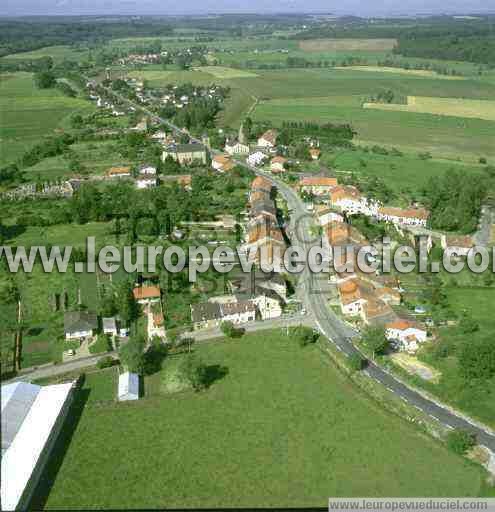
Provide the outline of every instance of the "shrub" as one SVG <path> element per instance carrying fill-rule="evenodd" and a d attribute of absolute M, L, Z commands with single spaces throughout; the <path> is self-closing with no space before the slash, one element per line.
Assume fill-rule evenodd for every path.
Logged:
<path fill-rule="evenodd" d="M 366 360 L 361 355 L 357 353 L 352 353 L 348 358 L 348 362 L 350 367 L 352 371 L 360 371 L 365 368 Z"/>
<path fill-rule="evenodd" d="M 448 448 L 454 452 L 458 454 L 463 455 L 467 453 L 476 443 L 475 435 L 467 431 L 460 429 L 456 429 L 449 432 L 446 439 Z"/>
<path fill-rule="evenodd" d="M 96 365 L 98 369 L 102 369 L 110 367 L 116 364 L 118 362 L 110 356 L 105 356 L 98 360 L 98 361 Z"/>

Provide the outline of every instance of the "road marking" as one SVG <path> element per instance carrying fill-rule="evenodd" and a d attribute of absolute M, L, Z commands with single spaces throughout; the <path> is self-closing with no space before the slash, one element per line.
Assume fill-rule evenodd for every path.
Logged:
<path fill-rule="evenodd" d="M 387 390 L 393 393 L 395 391 L 390 387 L 386 387 Z"/>
<path fill-rule="evenodd" d="M 400 397 L 404 402 L 408 403 L 408 399 L 402 396 Z"/>
<path fill-rule="evenodd" d="M 431 414 L 428 414 L 430 417 L 437 421 L 441 421 L 439 419 Z"/>

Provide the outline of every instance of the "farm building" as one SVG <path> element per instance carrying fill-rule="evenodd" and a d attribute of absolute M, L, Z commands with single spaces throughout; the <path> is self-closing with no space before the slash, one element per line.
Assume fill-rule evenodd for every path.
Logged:
<path fill-rule="evenodd" d="M 118 400 L 120 401 L 139 400 L 139 377 L 136 373 L 125 372 L 119 376 L 118 389 Z"/>
<path fill-rule="evenodd" d="M 1 387 L 1 426 L 2 430 L 1 495 L 2 510 L 27 509 L 65 419 L 72 400 L 74 383 L 52 385 L 43 387 L 24 382 L 16 382 Z"/>

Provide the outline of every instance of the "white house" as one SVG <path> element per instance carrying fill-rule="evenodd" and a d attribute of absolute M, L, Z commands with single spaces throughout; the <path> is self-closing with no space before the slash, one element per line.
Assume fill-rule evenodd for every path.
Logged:
<path fill-rule="evenodd" d="M 308 176 L 301 178 L 298 185 L 301 192 L 309 193 L 316 196 L 320 196 L 324 195 L 329 194 L 331 190 L 338 186 L 337 178 L 317 176 Z"/>
<path fill-rule="evenodd" d="M 468 236 L 450 236 L 442 235 L 441 240 L 441 246 L 444 251 L 450 255 L 454 254 L 458 256 L 467 256 L 469 252 L 475 245 L 472 237 Z"/>
<path fill-rule="evenodd" d="M 140 175 L 156 175 L 157 173 L 157 168 L 153 166 L 147 165 L 140 167 L 139 172 Z"/>
<path fill-rule="evenodd" d="M 421 208 L 414 208 L 406 209 L 390 207 L 379 207 L 377 214 L 377 218 L 397 225 L 402 224 L 412 226 L 419 226 L 426 227 L 429 214 L 428 210 Z"/>
<path fill-rule="evenodd" d="M 222 316 L 222 321 L 230 321 L 235 324 L 240 324 L 256 320 L 256 305 L 250 300 L 246 301 L 239 301 L 235 303 L 230 303 L 220 304 L 220 308 Z"/>
<path fill-rule="evenodd" d="M 115 317 L 111 317 L 107 318 L 103 318 L 102 321 L 103 329 L 103 333 L 109 335 L 113 336 L 117 336 L 118 334 L 118 330 L 116 321 Z"/>
<path fill-rule="evenodd" d="M 139 400 L 139 377 L 136 373 L 125 372 L 119 376 L 118 389 L 118 400 L 122 401 Z"/>
<path fill-rule="evenodd" d="M 287 163 L 287 159 L 281 156 L 276 156 L 271 159 L 270 166 L 270 170 L 275 173 L 284 172 L 286 170 L 284 165 Z"/>
<path fill-rule="evenodd" d="M 147 175 L 143 175 L 139 177 L 138 177 L 135 182 L 136 186 L 138 189 L 142 189 L 151 188 L 157 186 L 157 179 L 155 176 Z"/>
<path fill-rule="evenodd" d="M 224 148 L 226 153 L 230 155 L 248 155 L 250 150 L 249 145 L 242 143 L 237 140 L 233 140 L 231 141 L 226 141 L 225 146 Z"/>
<path fill-rule="evenodd" d="M 94 335 L 98 327 L 97 315 L 94 313 L 83 311 L 79 311 L 75 312 L 66 312 L 64 316 L 64 331 L 66 340 L 73 340 L 86 338 Z"/>
<path fill-rule="evenodd" d="M 410 353 L 416 352 L 419 347 L 419 344 L 425 342 L 427 338 L 427 331 L 418 323 L 403 319 L 399 319 L 399 320 L 386 324 L 386 338 L 393 343 L 395 342 L 398 346 L 398 347 Z"/>
<path fill-rule="evenodd" d="M 256 167 L 262 164 L 267 157 L 262 151 L 257 151 L 253 153 L 252 153 L 247 157 L 246 162 L 250 165 Z"/>
<path fill-rule="evenodd" d="M 267 290 L 262 293 L 259 293 L 251 299 L 254 304 L 259 312 L 261 319 L 265 320 L 277 318 L 281 316 L 283 311 L 280 297 L 278 297 L 276 293 Z"/>
<path fill-rule="evenodd" d="M 361 214 L 369 216 L 373 216 L 377 214 L 378 210 L 378 204 L 369 200 L 365 197 L 361 195 L 360 191 L 356 188 L 352 186 L 337 186 L 330 193 L 330 199 L 332 206 L 340 210 L 341 211 L 351 215 L 356 214 Z"/>
<path fill-rule="evenodd" d="M 277 138 L 278 135 L 276 130 L 269 130 L 264 133 L 264 134 L 260 136 L 257 142 L 258 147 L 263 147 L 272 148 L 276 146 L 276 142 Z"/>

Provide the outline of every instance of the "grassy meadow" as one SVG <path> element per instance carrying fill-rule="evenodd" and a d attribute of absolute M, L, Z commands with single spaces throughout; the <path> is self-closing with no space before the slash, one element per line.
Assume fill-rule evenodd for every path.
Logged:
<path fill-rule="evenodd" d="M 454 98 L 407 96 L 407 104 L 402 104 L 364 103 L 363 108 L 391 111 L 401 111 L 413 113 L 427 113 L 437 115 L 451 116 L 465 118 L 471 118 L 482 119 L 490 121 L 495 121 L 495 101 Z"/>
<path fill-rule="evenodd" d="M 329 496 L 474 496 L 483 493 L 483 473 L 480 468 L 453 454 L 400 419 L 381 410 L 358 392 L 350 382 L 340 375 L 316 347 L 302 348 L 279 331 L 248 335 L 239 340 L 201 345 L 195 349 L 207 366 L 213 382 L 205 392 L 197 393 L 186 390 L 171 394 L 177 374 L 176 356 L 170 356 L 159 373 L 144 379 L 145 398 L 135 403 L 116 403 L 108 379 L 90 377 L 80 395 L 80 420 L 57 448 L 64 456 L 57 473 L 57 456 L 45 477 L 42 490 L 48 494 L 46 508 L 148 508 L 187 507 L 324 506 Z M 39 491 L 38 500 L 45 501 Z"/>
<path fill-rule="evenodd" d="M 490 121 L 404 112 L 392 112 L 377 110 L 371 110 L 334 104 L 333 97 L 325 101 L 318 99 L 314 101 L 306 100 L 268 101 L 259 103 L 254 112 L 254 119 L 262 121 L 270 121 L 276 126 L 288 120 L 340 123 L 350 123 L 356 130 L 358 139 L 365 140 L 369 143 L 392 145 L 405 145 L 417 151 L 430 151 L 434 156 L 462 157 L 473 161 L 482 156 L 495 157 L 495 147 L 492 142 L 495 131 L 495 123 Z"/>
<path fill-rule="evenodd" d="M 384 180 L 387 186 L 399 193 L 405 194 L 409 197 L 418 194 L 427 183 L 430 177 L 437 176 L 442 176 L 451 169 L 459 170 L 472 175 L 481 173 L 481 167 L 475 164 L 469 165 L 447 160 L 435 159 L 428 160 L 427 164 L 415 154 L 405 153 L 401 156 L 376 154 L 358 147 L 353 150 L 342 150 L 332 153 L 324 153 L 320 163 L 336 170 L 337 176 L 344 176 L 351 173 L 358 177 L 369 178 L 378 177 Z"/>
<path fill-rule="evenodd" d="M 0 165 L 5 165 L 15 160 L 33 145 L 39 142 L 44 136 L 52 134 L 58 129 L 63 128 L 70 115 L 74 112 L 88 113 L 94 108 L 89 102 L 81 99 L 67 97 L 56 89 L 39 89 L 35 86 L 32 74 L 28 73 L 0 74 L 0 110 L 1 114 L 0 129 L 0 144 L 2 148 L 0 155 Z"/>
<path fill-rule="evenodd" d="M 44 57 L 51 57 L 56 64 L 65 60 L 80 61 L 88 58 L 90 52 L 86 49 L 80 49 L 73 47 L 61 45 L 56 46 L 50 46 L 27 52 L 22 52 L 8 55 L 1 58 L 5 60 L 32 60 Z"/>

